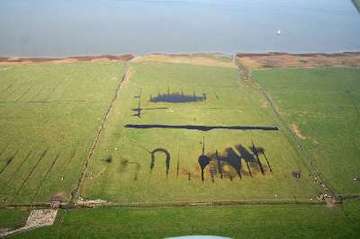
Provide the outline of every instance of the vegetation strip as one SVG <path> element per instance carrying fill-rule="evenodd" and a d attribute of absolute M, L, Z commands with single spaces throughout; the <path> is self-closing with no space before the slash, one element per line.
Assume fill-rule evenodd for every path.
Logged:
<path fill-rule="evenodd" d="M 215 126 L 195 125 L 170 125 L 150 124 L 127 124 L 123 127 L 127 128 L 146 129 L 156 128 L 171 129 L 184 129 L 191 130 L 208 131 L 216 129 L 239 130 L 258 130 L 275 131 L 279 130 L 279 128 L 275 126 Z"/>
<path fill-rule="evenodd" d="M 85 176 L 89 161 L 94 153 L 99 140 L 101 134 L 104 129 L 106 120 L 107 120 L 110 114 L 113 107 L 113 105 L 117 98 L 123 82 L 126 81 L 129 76 L 129 69 L 127 63 L 125 66 L 125 72 L 118 84 L 115 90 L 115 92 L 110 104 L 99 127 L 92 145 L 91 145 L 89 153 L 84 163 L 77 185 L 77 186 L 74 191 L 73 189 L 71 201 L 74 202 L 77 200 L 80 195 L 79 194 L 80 189 Z"/>

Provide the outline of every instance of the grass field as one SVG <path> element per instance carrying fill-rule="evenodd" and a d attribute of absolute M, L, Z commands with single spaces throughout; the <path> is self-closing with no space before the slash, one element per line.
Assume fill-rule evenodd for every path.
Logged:
<path fill-rule="evenodd" d="M 357 159 L 360 151 L 360 77 L 360 68 L 257 69 L 248 77 L 241 78 L 239 71 L 228 58 L 180 57 L 155 55 L 147 58 L 137 58 L 132 62 L 92 62 L 0 65 L 0 206 L 23 204 L 18 209 L 0 209 L 0 228 L 14 228 L 25 223 L 29 205 L 48 202 L 52 196 L 58 195 L 68 202 L 74 189 L 79 186 L 81 199 L 102 199 L 113 203 L 112 207 L 89 209 L 61 209 L 55 225 L 19 235 L 13 238 L 155 238 L 191 234 L 212 234 L 240 238 L 357 238 L 360 234 L 359 202 L 346 200 L 340 205 L 329 204 L 331 208 L 326 207 L 315 198 L 324 190 L 314 180 L 314 169 L 319 172 L 325 183 L 343 196 L 360 195 L 360 164 Z M 189 126 L 272 126 L 280 130 L 241 130 L 215 129 L 207 131 L 189 130 Z M 181 129 L 155 128 L 148 129 L 124 127 L 128 125 L 152 125 L 185 126 Z M 218 204 L 249 203 L 245 205 L 178 207 L 184 205 L 202 203 Z M 204 182 L 198 160 L 200 154 L 210 160 L 204 171 Z M 140 206 L 131 208 L 117 205 Z"/>
<path fill-rule="evenodd" d="M 307 200 L 314 199 L 319 190 L 312 180 L 293 147 L 280 129 L 279 131 L 246 131 L 216 130 L 205 132 L 176 129 L 138 129 L 124 128 L 124 124 L 217 125 L 277 125 L 271 111 L 262 95 L 240 79 L 238 70 L 229 68 L 201 66 L 186 64 L 145 63 L 131 65 L 131 79 L 125 83 L 115 104 L 90 165 L 81 193 L 83 197 L 93 199 L 99 198 L 119 203 L 159 203 L 228 201 L 249 200 Z M 204 136 L 205 142 L 205 153 L 210 157 L 218 150 L 219 156 L 241 163 L 241 179 L 237 176 L 235 168 L 227 164 L 223 165 L 224 176 L 223 180 L 214 160 L 205 170 L 205 181 L 202 183 L 198 158 L 202 151 L 202 140 Z M 151 102 L 149 98 L 168 93 L 182 92 L 186 95 L 206 95 L 206 101 L 185 103 Z M 261 175 L 258 165 L 250 161 L 251 178 L 244 159 L 251 154 L 250 147 L 253 141 L 257 147 L 263 147 L 273 173 L 267 165 L 264 155 L 259 156 L 264 168 L 265 175 Z M 157 148 L 164 148 L 169 152 L 171 157 L 168 176 L 166 175 L 165 158 L 161 153 L 155 155 L 155 167 L 150 171 L 151 156 L 149 152 Z M 292 175 L 292 170 L 302 170 L 302 176 L 298 181 Z M 140 98 L 142 111 L 140 117 L 134 116 Z M 238 159 L 239 149 L 243 145 L 242 159 Z"/>
<path fill-rule="evenodd" d="M 318 68 L 316 69 L 283 69 L 261 70 L 253 72 L 254 77 L 272 97 L 276 104 L 281 115 L 286 121 L 290 128 L 296 128 L 299 139 L 309 153 L 307 160 L 309 164 L 313 164 L 322 174 L 327 183 L 334 187 L 337 193 L 344 194 L 360 194 L 360 181 L 355 179 L 360 177 L 360 161 L 358 160 L 360 152 L 360 85 L 360 68 Z"/>
<path fill-rule="evenodd" d="M 38 229 L 13 238 L 162 238 L 171 236 L 192 235 L 213 235 L 228 236 L 234 238 L 352 238 L 358 238 L 360 234 L 359 225 L 359 202 L 349 202 L 342 207 L 330 209 L 319 205 L 269 205 L 226 207 L 203 207 L 166 208 L 130 209 L 113 207 L 109 208 L 85 209 L 71 210 L 67 212 L 62 210 L 54 226 Z"/>
<path fill-rule="evenodd" d="M 123 74 L 123 64 L 117 63 L 76 63 L 72 64 L 42 64 L 1 66 L 0 73 L 0 198 L 3 205 L 18 203 L 29 204 L 39 202 L 48 202 L 53 194 L 58 194 L 68 200 L 78 180 L 82 163 L 87 156 L 87 152 L 99 126 L 103 116 L 114 94 L 114 90 Z"/>

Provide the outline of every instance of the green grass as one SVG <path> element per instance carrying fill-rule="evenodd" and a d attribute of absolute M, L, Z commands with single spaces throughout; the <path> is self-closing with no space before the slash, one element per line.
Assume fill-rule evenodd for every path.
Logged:
<path fill-rule="evenodd" d="M 306 139 L 302 142 L 309 153 L 310 157 L 306 159 L 310 163 L 314 164 L 320 171 L 328 183 L 335 188 L 338 193 L 350 194 L 354 193 L 356 194 L 360 193 L 360 181 L 353 181 L 354 177 L 359 177 L 360 163 L 358 159 L 360 154 L 360 80 L 360 69 L 322 68 L 324 69 L 280 69 L 256 71 L 253 75 L 256 79 L 270 94 L 276 103 L 282 116 L 287 122 L 289 126 L 293 123 L 297 124 Z"/>
<path fill-rule="evenodd" d="M 23 226 L 25 224 L 28 214 L 29 216 L 29 211 L 26 209 L 0 209 L 0 228 L 2 228 L 15 229 L 15 228 Z"/>
<path fill-rule="evenodd" d="M 123 73 L 123 64 L 117 63 L 76 63 L 72 64 L 42 64 L 11 66 L 2 66 L 0 72 L 0 171 L 0 199 L 2 204 L 19 203 L 48 202 L 53 194 L 59 193 L 68 199 L 79 178 L 81 165 L 87 154 L 88 149 L 95 135 L 104 114 L 114 94 L 114 90 Z"/>
<path fill-rule="evenodd" d="M 281 130 L 276 132 L 234 131 L 217 130 L 206 132 L 155 129 L 141 130 L 124 128 L 124 124 L 183 124 L 206 125 L 272 125 L 276 124 L 269 107 L 264 104 L 265 100 L 261 94 L 239 79 L 239 74 L 236 69 L 187 65 L 183 64 L 164 64 L 148 63 L 131 65 L 132 77 L 122 88 L 90 165 L 81 195 L 86 198 L 99 198 L 121 203 L 155 203 L 233 200 L 309 200 L 314 197 L 318 190 L 300 160 L 296 152 Z M 201 140 L 205 136 L 206 154 L 218 152 L 223 155 L 225 150 L 232 150 L 237 145 L 241 144 L 247 148 L 254 142 L 257 146 L 264 147 L 274 173 L 269 172 L 264 157 L 260 156 L 267 175 L 261 175 L 255 163 L 252 168 L 255 177 L 250 177 L 244 162 L 241 170 L 244 178 L 239 179 L 231 166 L 224 166 L 224 171 L 233 177 L 233 182 L 228 177 L 221 180 L 218 171 L 212 184 L 208 166 L 203 184 L 200 178 L 200 169 L 197 161 L 202 149 Z M 159 93 L 166 93 L 168 89 L 172 92 L 181 90 L 186 94 L 207 94 L 207 102 L 185 103 L 155 103 L 149 102 L 150 95 L 155 96 Z M 171 153 L 170 173 L 166 177 L 164 157 L 160 154 L 156 155 L 155 168 L 150 173 L 150 155 L 145 149 L 150 151 L 159 147 L 167 149 Z M 144 110 L 141 118 L 134 117 L 132 109 L 137 107 L 137 100 L 135 96 L 139 94 L 142 89 L 141 107 L 146 108 L 167 107 L 167 110 Z M 291 176 L 292 170 L 301 169 L 303 173 L 299 182 Z M 124 160 L 141 165 L 138 171 L 135 164 L 125 164 Z M 111 156 L 113 160 L 110 164 L 104 160 Z M 177 175 L 177 165 L 179 161 L 179 175 Z M 187 180 L 190 172 L 191 180 Z M 134 179 L 137 173 L 137 180 Z"/>
<path fill-rule="evenodd" d="M 354 238 L 360 237 L 359 210 L 359 202 L 352 202 L 348 207 L 347 203 L 343 207 L 333 208 L 326 208 L 325 206 L 293 205 L 251 206 L 196 208 L 154 208 L 144 209 L 108 208 L 86 209 L 71 210 L 67 212 L 61 211 L 60 216 L 54 226 L 35 230 L 13 238 L 162 238 L 172 236 L 191 235 L 218 235 L 236 238 Z M 354 212 L 354 208 L 358 209 Z"/>

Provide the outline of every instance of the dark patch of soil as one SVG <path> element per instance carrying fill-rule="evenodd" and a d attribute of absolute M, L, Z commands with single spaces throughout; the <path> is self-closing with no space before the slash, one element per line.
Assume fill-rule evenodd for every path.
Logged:
<path fill-rule="evenodd" d="M 146 129 L 156 128 L 169 129 L 184 129 L 191 130 L 208 131 L 216 129 L 241 130 L 258 130 L 271 131 L 275 131 L 279 130 L 279 128 L 275 126 L 215 126 L 195 125 L 170 125 L 150 124 L 128 124 L 123 127 L 127 128 Z"/>
<path fill-rule="evenodd" d="M 178 103 L 186 103 L 193 102 L 206 101 L 206 96 L 205 92 L 202 96 L 197 96 L 196 93 L 193 93 L 193 95 L 187 95 L 182 92 L 177 92 L 171 93 L 169 92 L 165 94 L 161 94 L 159 93 L 156 97 L 150 96 L 150 102 L 158 103 L 159 102 Z"/>

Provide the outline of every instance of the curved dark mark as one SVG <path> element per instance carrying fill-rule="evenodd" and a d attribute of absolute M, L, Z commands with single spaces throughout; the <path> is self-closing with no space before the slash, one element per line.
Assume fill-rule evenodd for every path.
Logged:
<path fill-rule="evenodd" d="M 37 189 L 33 197 L 32 198 L 31 202 L 35 201 L 34 200 L 37 196 L 40 191 L 41 188 L 43 184 L 47 178 L 49 174 L 53 168 L 60 156 L 60 153 L 58 153 L 55 157 L 52 163 L 41 180 L 40 183 L 40 184 Z"/>
<path fill-rule="evenodd" d="M 11 174 L 5 184 L 5 185 L 7 188 L 10 183 L 20 170 L 27 159 L 30 158 L 30 157 L 32 153 L 31 149 L 29 152 L 30 153 L 28 153 L 20 164 L 12 174 L 12 176 Z"/>
<path fill-rule="evenodd" d="M 170 154 L 166 149 L 162 148 L 158 148 L 154 150 L 151 153 L 151 159 L 150 170 L 152 171 L 155 165 L 155 155 L 157 152 L 161 152 L 165 154 L 166 158 L 165 162 L 166 170 L 166 174 L 168 177 L 168 174 L 170 166 L 170 158 L 171 160 Z"/>
<path fill-rule="evenodd" d="M 205 155 L 205 142 L 203 137 L 202 148 L 202 154 L 199 156 L 198 161 L 199 164 L 201 169 L 201 180 L 204 181 L 204 170 L 209 163 L 210 163 L 210 159 Z"/>
<path fill-rule="evenodd" d="M 13 199 L 17 198 L 16 197 L 23 188 L 26 183 L 28 180 L 32 175 L 35 170 L 39 164 L 46 155 L 48 151 L 48 149 L 46 149 L 40 156 L 38 160 L 32 168 L 28 174 L 23 181 L 21 185 L 16 192 L 14 197 Z"/>
<path fill-rule="evenodd" d="M 271 131 L 275 131 L 279 130 L 279 128 L 275 126 L 214 126 L 194 125 L 170 125 L 150 124 L 127 124 L 123 127 L 127 128 L 144 129 L 160 128 L 165 129 L 184 129 L 191 130 L 208 131 L 216 129 L 239 130 L 258 130 Z"/>
<path fill-rule="evenodd" d="M 151 94 L 150 98 L 150 102 L 158 103 L 159 102 L 178 103 L 186 103 L 193 102 L 206 101 L 207 96 L 205 95 L 207 94 L 203 93 L 202 96 L 197 96 L 195 92 L 194 91 L 193 95 L 187 95 L 182 92 L 184 91 L 178 92 L 170 93 L 169 89 L 168 92 L 164 94 L 160 94 L 160 92 L 157 96 L 153 97 Z"/>
<path fill-rule="evenodd" d="M 5 160 L 5 164 L 4 166 L 0 171 L 0 175 L 4 172 L 7 167 L 9 166 L 16 156 L 19 151 L 18 149 L 14 154 Z"/>

